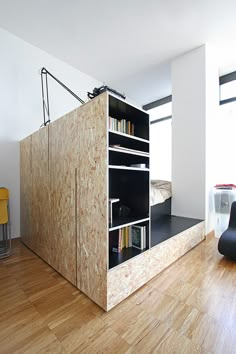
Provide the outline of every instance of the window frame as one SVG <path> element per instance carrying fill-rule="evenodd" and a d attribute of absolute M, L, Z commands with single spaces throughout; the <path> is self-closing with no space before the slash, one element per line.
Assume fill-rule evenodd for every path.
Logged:
<path fill-rule="evenodd" d="M 143 105 L 143 109 L 147 111 L 151 109 L 156 108 L 167 103 L 172 102 L 172 94 L 161 99 L 156 100 L 150 103 Z M 159 118 L 150 122 L 150 124 L 155 124 L 161 122 L 165 120 L 172 119 L 172 115 L 164 117 L 160 118 Z"/>
<path fill-rule="evenodd" d="M 172 94 L 161 99 L 153 101 L 153 102 L 143 105 L 143 109 L 147 111 L 153 108 L 155 108 L 166 103 L 172 102 Z M 236 81 L 236 71 L 220 76 L 219 79 L 219 88 L 222 84 L 223 85 L 232 81 Z M 220 100 L 218 104 L 222 105 L 236 101 L 236 96 L 233 96 L 229 98 L 224 100 Z M 152 122 L 149 123 L 152 124 L 159 123 L 157 122 L 166 119 L 170 119 L 173 117 L 171 116 L 167 116 L 169 117 L 164 117 L 156 120 Z"/>
<path fill-rule="evenodd" d="M 223 85 L 232 81 L 235 81 L 236 79 L 236 71 L 230 73 L 219 77 L 219 88 L 222 84 Z M 229 103 L 234 102 L 236 101 L 236 97 L 230 97 L 230 98 L 223 100 L 221 100 L 220 99 L 219 104 L 222 105 Z"/>

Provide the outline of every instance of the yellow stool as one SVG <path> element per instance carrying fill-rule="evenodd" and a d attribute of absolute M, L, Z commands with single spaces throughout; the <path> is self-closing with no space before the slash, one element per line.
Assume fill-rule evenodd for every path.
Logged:
<path fill-rule="evenodd" d="M 9 256 L 11 251 L 11 240 L 10 229 L 9 210 L 9 192 L 7 188 L 1 187 L 0 188 L 0 259 Z"/>

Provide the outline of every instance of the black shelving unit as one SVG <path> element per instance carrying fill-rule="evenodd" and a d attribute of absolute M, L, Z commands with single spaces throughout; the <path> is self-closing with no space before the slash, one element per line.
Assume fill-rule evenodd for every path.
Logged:
<path fill-rule="evenodd" d="M 109 96 L 109 117 L 117 119 L 130 121 L 134 127 L 134 135 L 132 135 L 109 129 L 109 146 L 108 150 L 109 158 L 108 174 L 109 178 L 109 198 L 116 198 L 120 201 L 114 204 L 113 209 L 113 213 L 112 224 L 109 224 L 109 269 L 110 269 L 146 251 L 150 246 L 150 211 L 149 194 L 150 184 L 149 155 L 150 151 L 149 134 L 149 115 L 145 112 L 113 96 Z M 132 225 L 146 226 L 146 246 L 145 250 L 140 250 L 131 246 L 123 248 L 119 253 L 112 251 L 115 239 L 117 243 L 119 230 L 129 227 Z M 142 164 L 142 167 L 137 166 L 133 167 L 134 163 L 136 165 Z"/>

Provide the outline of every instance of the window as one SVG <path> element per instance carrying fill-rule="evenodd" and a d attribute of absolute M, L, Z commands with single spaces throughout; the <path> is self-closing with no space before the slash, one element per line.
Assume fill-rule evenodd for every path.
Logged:
<path fill-rule="evenodd" d="M 152 180 L 162 180 L 171 181 L 172 147 L 172 121 L 171 117 L 172 113 L 172 106 L 171 95 L 162 99 L 149 104 L 144 107 L 150 115 L 150 123 L 151 121 L 150 130 L 150 167 L 151 165 L 150 174 Z"/>
<path fill-rule="evenodd" d="M 231 73 L 220 77 L 220 105 L 236 101 L 236 72 L 233 72 Z"/>
<path fill-rule="evenodd" d="M 217 167 L 216 170 L 216 183 L 231 183 L 236 184 L 236 170 L 234 162 L 235 160 L 235 142 L 236 120 L 236 101 L 220 106 L 219 113 L 215 120 L 214 129 L 214 136 L 212 136 L 212 144 L 214 144 L 215 158 L 216 159 L 215 163 Z"/>

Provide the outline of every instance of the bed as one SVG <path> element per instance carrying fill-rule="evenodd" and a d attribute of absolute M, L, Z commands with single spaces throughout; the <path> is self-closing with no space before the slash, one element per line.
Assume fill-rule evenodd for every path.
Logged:
<path fill-rule="evenodd" d="M 150 205 L 151 203 L 151 216 L 153 220 L 155 220 L 166 215 L 171 215 L 171 198 L 172 194 L 171 187 L 171 182 L 167 181 L 159 180 L 151 180 Z"/>

